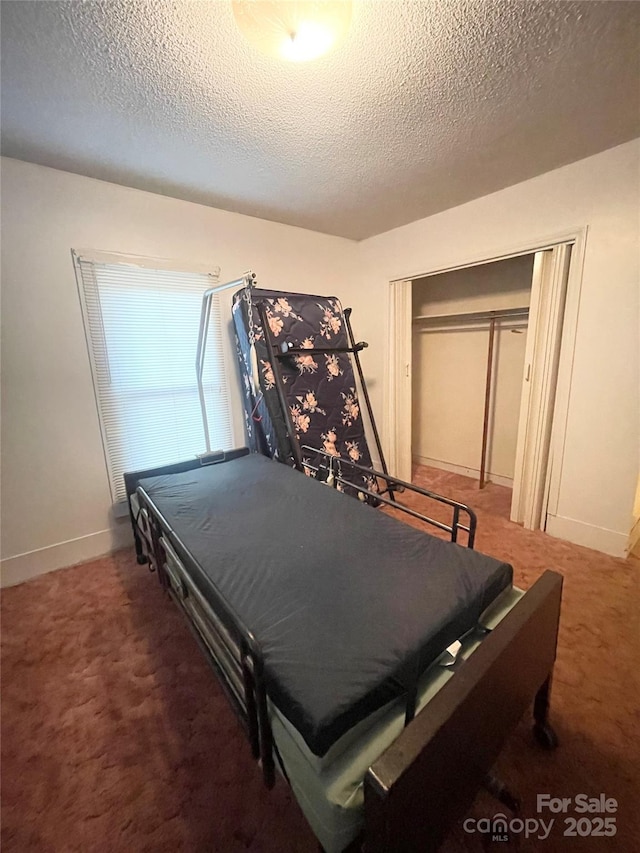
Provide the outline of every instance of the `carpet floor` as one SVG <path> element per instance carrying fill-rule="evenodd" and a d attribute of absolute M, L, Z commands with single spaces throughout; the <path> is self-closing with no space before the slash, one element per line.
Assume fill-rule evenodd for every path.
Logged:
<path fill-rule="evenodd" d="M 280 779 L 272 792 L 265 789 L 242 732 L 181 617 L 147 569 L 137 565 L 130 550 L 47 575 L 5 590 L 2 597 L 2 844 L 4 853 L 79 851 L 196 851 L 206 853 L 316 851 L 317 845 L 291 793 Z M 562 745 L 555 753 L 545 753 L 533 743 L 528 718 L 514 731 L 495 769 L 523 801 L 523 817 L 536 817 L 536 793 L 559 797 L 605 795 L 618 801 L 616 837 L 565 837 L 562 815 L 545 841 L 513 834 L 509 842 L 489 844 L 490 849 L 529 851 L 640 851 L 640 803 L 639 566 L 515 526 L 507 520 L 509 491 L 491 484 L 481 493 L 473 480 L 443 472 L 419 469 L 415 481 L 475 506 L 479 519 L 477 549 L 513 563 L 517 584 L 527 589 L 546 568 L 554 568 L 566 577 L 551 716 Z M 480 836 L 457 829 L 443 846 L 446 853 L 487 849 Z M 503 810 L 485 794 L 479 795 L 469 815 L 490 817 Z"/>

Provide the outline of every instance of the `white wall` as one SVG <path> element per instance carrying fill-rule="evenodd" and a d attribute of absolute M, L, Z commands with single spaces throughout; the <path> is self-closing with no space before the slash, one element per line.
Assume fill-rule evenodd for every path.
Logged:
<path fill-rule="evenodd" d="M 79 302 L 70 249 L 87 248 L 221 266 L 221 280 L 233 279 L 251 267 L 262 286 L 342 296 L 345 282 L 357 275 L 357 245 L 351 241 L 285 226 L 4 158 L 2 162 L 2 531 L 3 583 L 13 583 L 39 573 L 101 554 L 128 538 L 127 523 L 110 519 L 110 496 Z"/>
<path fill-rule="evenodd" d="M 379 424 L 383 425 L 384 381 L 387 346 L 388 282 L 495 256 L 576 226 L 589 225 L 565 449 L 557 514 L 549 530 L 574 541 L 620 554 L 627 540 L 638 469 L 638 282 L 639 272 L 638 183 L 640 140 L 635 141 L 470 203 L 357 244 L 347 241 L 2 158 L 3 291 L 2 548 L 4 583 L 104 553 L 126 533 L 126 525 L 114 525 L 109 516 L 110 498 L 70 248 L 91 248 L 219 265 L 224 279 L 254 268 L 262 285 L 335 294 L 354 307 L 353 324 L 356 337 L 370 342 L 362 358 Z"/>
<path fill-rule="evenodd" d="M 412 391 L 412 453 L 415 461 L 479 477 L 485 397 L 487 349 L 489 336 L 489 322 L 458 325 L 416 322 L 413 326 Z M 526 307 L 530 302 L 533 267 L 533 254 L 445 273 L 414 281 L 412 287 L 413 317 Z M 526 320 L 519 319 L 516 324 L 504 320 L 498 321 L 494 338 L 492 382 L 487 453 L 487 471 L 491 478 L 506 485 L 513 480 L 526 340 Z"/>
<path fill-rule="evenodd" d="M 387 333 L 389 280 L 402 278 L 413 279 L 425 273 L 497 256 L 580 226 L 588 226 L 564 455 L 556 515 L 549 520 L 548 531 L 567 539 L 622 555 L 628 536 L 639 461 L 638 351 L 639 323 L 639 203 L 640 139 L 618 147 L 461 206 L 361 242 L 360 252 L 367 279 L 366 289 L 351 292 L 357 335 L 377 344 L 364 353 L 366 373 L 379 381 L 372 392 L 375 409 L 382 413 L 385 394 L 383 387 Z"/>

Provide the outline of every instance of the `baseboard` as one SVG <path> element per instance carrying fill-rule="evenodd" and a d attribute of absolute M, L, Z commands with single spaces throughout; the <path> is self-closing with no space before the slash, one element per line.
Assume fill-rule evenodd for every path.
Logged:
<path fill-rule="evenodd" d="M 552 536 L 562 539 L 617 557 L 625 558 L 628 542 L 628 536 L 613 530 L 603 528 L 573 519 L 547 514 L 546 528 L 545 532 Z"/>
<path fill-rule="evenodd" d="M 133 540 L 131 529 L 128 520 L 117 524 L 114 528 L 101 531 L 7 558 L 0 561 L 0 570 L 1 584 L 3 588 L 15 585 L 40 575 L 99 557 L 132 544 Z"/>
<path fill-rule="evenodd" d="M 476 479 L 479 479 L 480 471 L 477 469 L 459 465 L 431 458 L 414 455 L 412 457 L 413 463 L 428 466 L 458 474 Z M 497 474 L 490 472 L 486 472 L 485 476 L 487 480 L 492 482 L 509 488 L 513 488 L 513 479 L 506 476 Z"/>

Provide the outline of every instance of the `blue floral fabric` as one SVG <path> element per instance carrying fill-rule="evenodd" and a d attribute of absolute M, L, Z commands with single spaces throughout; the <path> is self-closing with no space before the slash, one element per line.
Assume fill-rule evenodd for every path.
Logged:
<path fill-rule="evenodd" d="M 237 350 L 242 377 L 247 433 L 252 450 L 293 464 L 292 440 L 322 450 L 336 460 L 351 460 L 370 469 L 371 463 L 351 359 L 346 353 L 298 354 L 279 360 L 291 429 L 283 413 L 259 309 L 264 307 L 271 340 L 278 347 L 284 343 L 303 349 L 329 349 L 350 346 L 342 306 L 337 298 L 255 289 L 244 289 L 234 294 L 233 313 Z M 375 478 L 343 465 L 342 475 L 355 485 L 377 491 Z M 315 467 L 327 458 L 303 450 L 303 461 Z"/>

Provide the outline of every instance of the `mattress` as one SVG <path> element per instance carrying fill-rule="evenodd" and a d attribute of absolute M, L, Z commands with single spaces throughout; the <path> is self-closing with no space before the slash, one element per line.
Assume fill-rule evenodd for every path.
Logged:
<path fill-rule="evenodd" d="M 279 712 L 300 734 L 311 753 L 322 757 L 351 727 L 396 698 L 414 689 L 420 675 L 448 645 L 474 627 L 485 608 L 512 583 L 511 566 L 416 530 L 264 456 L 254 455 L 180 474 L 143 479 L 139 484 L 170 530 L 167 535 L 204 597 L 214 605 L 217 589 L 241 621 L 250 628 L 262 649 L 268 696 Z"/>
<path fill-rule="evenodd" d="M 395 700 L 361 722 L 342 737 L 323 758 L 319 759 L 310 752 L 300 735 L 276 708 L 272 706 L 271 719 L 273 735 L 291 787 L 311 827 L 326 853 L 340 853 L 356 838 L 364 823 L 364 779 L 367 769 L 401 733 L 404 727 L 404 709 L 401 701 Z M 417 713 L 428 712 L 428 704 L 454 675 L 454 670 L 444 665 L 450 660 L 448 652 L 444 652 L 421 677 L 418 687 Z M 512 587 L 499 596 L 480 618 L 478 623 L 489 629 L 494 629 L 525 593 Z M 472 634 L 465 639 L 456 660 L 467 660 L 479 647 L 483 638 L 481 634 Z"/>
<path fill-rule="evenodd" d="M 265 308 L 271 339 L 277 347 L 287 343 L 296 348 L 324 348 L 349 347 L 349 342 L 343 310 L 338 298 L 259 289 L 244 289 L 235 294 L 232 308 L 238 357 L 242 378 L 246 426 L 251 450 L 286 462 L 294 463 L 293 442 L 322 450 L 337 458 L 353 461 L 368 468 L 372 467 L 351 359 L 348 354 L 331 352 L 306 356 L 297 354 L 279 361 L 289 418 L 294 429 L 290 432 L 277 389 L 272 362 L 267 346 L 259 307 Z M 356 486 L 364 486 L 370 491 L 377 491 L 376 479 L 346 466 L 342 475 Z M 304 450 L 302 459 L 317 468 L 321 457 Z"/>

